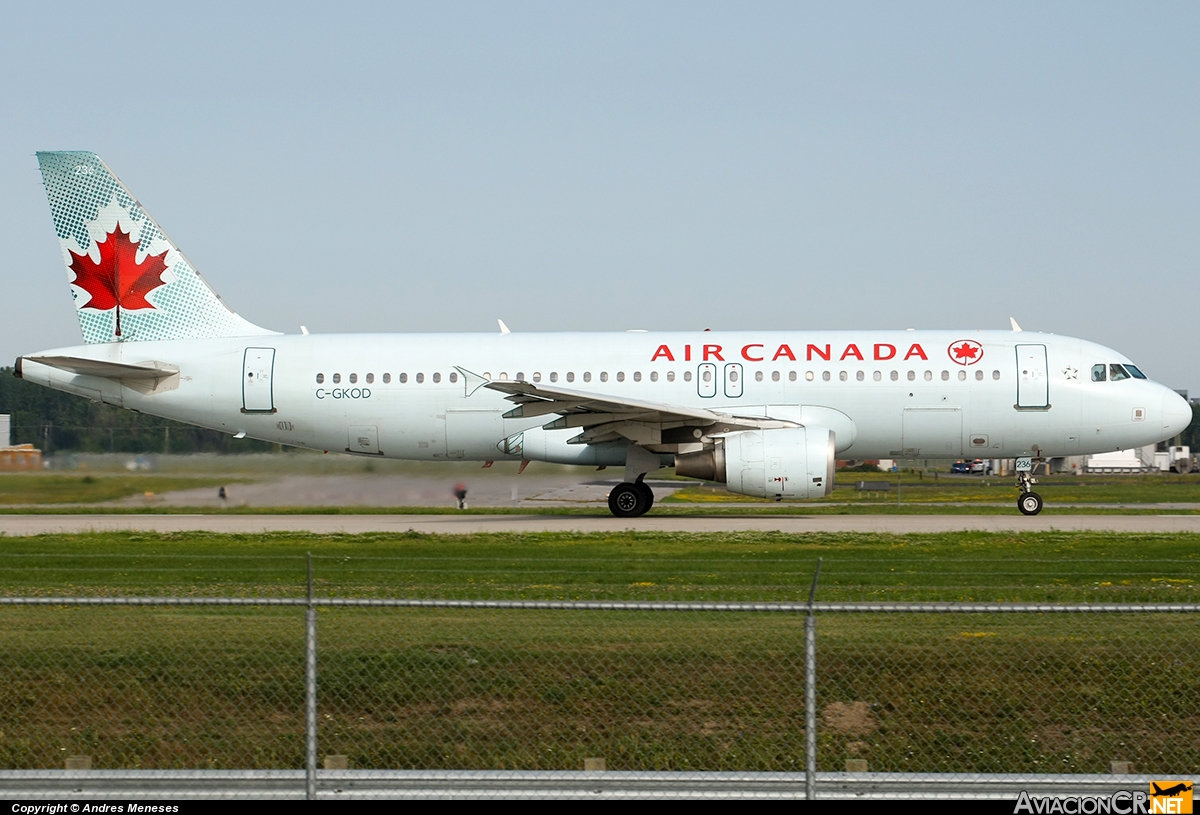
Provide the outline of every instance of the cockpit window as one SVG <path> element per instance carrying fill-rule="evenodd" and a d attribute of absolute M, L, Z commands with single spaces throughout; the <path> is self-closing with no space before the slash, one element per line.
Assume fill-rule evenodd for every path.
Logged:
<path fill-rule="evenodd" d="M 1148 379 L 1143 372 L 1132 364 L 1125 364 L 1124 367 L 1134 378 L 1141 379 Z"/>
<path fill-rule="evenodd" d="M 1102 382 L 1106 381 L 1106 365 L 1102 363 L 1093 365 L 1092 370 L 1092 382 Z"/>
<path fill-rule="evenodd" d="M 1111 381 L 1118 381 L 1131 378 L 1130 374 L 1126 370 L 1121 364 L 1109 364 L 1109 368 Z"/>

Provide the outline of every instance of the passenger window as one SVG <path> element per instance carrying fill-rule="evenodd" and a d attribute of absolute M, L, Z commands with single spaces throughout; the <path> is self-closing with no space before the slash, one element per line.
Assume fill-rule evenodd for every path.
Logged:
<path fill-rule="evenodd" d="M 415 376 L 415 382 L 419 384 L 424 382 L 424 373 L 417 373 Z"/>
<path fill-rule="evenodd" d="M 382 377 L 383 384 L 389 384 L 391 381 L 391 373 L 384 373 Z"/>
<path fill-rule="evenodd" d="M 399 383 L 403 384 L 407 383 L 408 377 L 407 373 L 400 373 L 398 377 Z"/>
<path fill-rule="evenodd" d="M 316 384 L 320 384 L 324 383 L 325 379 L 323 372 L 316 375 Z"/>
<path fill-rule="evenodd" d="M 633 382 L 639 382 L 642 380 L 642 376 L 641 372 L 633 372 Z"/>
<path fill-rule="evenodd" d="M 590 372 L 584 372 L 583 375 L 583 381 L 586 382 L 590 382 L 592 378 L 592 376 Z"/>
<path fill-rule="evenodd" d="M 925 381 L 931 381 L 932 379 L 932 372 L 928 370 L 924 372 L 924 377 Z"/>
<path fill-rule="evenodd" d="M 340 373 L 334 373 L 332 377 L 332 382 L 335 384 L 339 384 L 341 381 L 341 377 Z"/>
<path fill-rule="evenodd" d="M 780 371 L 773 371 L 771 377 L 773 382 L 777 382 L 780 381 Z"/>
<path fill-rule="evenodd" d="M 375 378 L 373 373 L 368 373 L 365 378 L 365 382 L 368 384 L 372 384 Z"/>
<path fill-rule="evenodd" d="M 788 378 L 790 382 L 795 382 L 797 379 L 797 372 L 793 370 L 789 372 Z"/>
<path fill-rule="evenodd" d="M 685 371 L 683 375 L 685 382 L 692 382 L 692 371 Z"/>
<path fill-rule="evenodd" d="M 706 368 L 703 372 L 702 377 L 704 382 L 710 382 L 712 379 L 712 371 Z"/>
<path fill-rule="evenodd" d="M 538 384 L 541 380 L 541 372 L 533 372 L 533 382 Z"/>
<path fill-rule="evenodd" d="M 436 372 L 432 374 L 432 383 L 440 383 L 441 379 L 441 373 Z"/>
<path fill-rule="evenodd" d="M 451 372 L 448 378 L 450 383 L 456 383 L 458 379 L 458 376 L 456 372 Z"/>
<path fill-rule="evenodd" d="M 350 384 L 355 384 L 358 380 L 356 372 L 349 375 L 349 380 Z"/>
<path fill-rule="evenodd" d="M 574 372 L 568 372 L 566 375 L 566 381 L 569 383 L 573 383 L 575 379 L 575 375 Z"/>
<path fill-rule="evenodd" d="M 916 372 L 910 369 L 907 373 L 907 379 L 910 381 L 915 381 L 916 377 Z"/>
<path fill-rule="evenodd" d="M 1110 364 L 1109 368 L 1110 378 L 1111 381 L 1119 381 L 1130 378 L 1130 374 L 1120 364 Z"/>
<path fill-rule="evenodd" d="M 999 370 L 994 370 L 992 374 L 993 381 L 994 380 L 999 380 L 1001 375 Z"/>
<path fill-rule="evenodd" d="M 525 380 L 525 376 L 523 371 L 519 371 L 516 376 L 516 380 L 519 381 L 523 381 Z"/>
<path fill-rule="evenodd" d="M 882 380 L 882 373 L 879 371 L 874 371 L 873 376 L 874 381 L 878 382 Z"/>
<path fill-rule="evenodd" d="M 941 373 L 941 379 L 944 381 L 949 381 L 950 377 L 949 371 L 943 370 Z"/>
<path fill-rule="evenodd" d="M 609 377 L 608 372 L 600 372 L 599 378 L 601 382 L 607 382 Z"/>
<path fill-rule="evenodd" d="M 675 382 L 675 371 L 668 371 L 666 377 L 668 382 Z"/>
<path fill-rule="evenodd" d="M 658 372 L 653 370 L 650 374 L 650 382 L 657 382 L 659 378 Z"/>
<path fill-rule="evenodd" d="M 898 371 L 894 370 L 890 372 L 890 379 L 893 381 L 898 381 L 899 377 Z"/>
<path fill-rule="evenodd" d="M 1100 364 L 1093 365 L 1092 370 L 1092 382 L 1102 382 L 1106 381 L 1106 365 L 1102 363 Z"/>
<path fill-rule="evenodd" d="M 808 371 L 805 375 L 805 379 L 810 382 L 814 380 L 814 372 Z"/>
<path fill-rule="evenodd" d="M 822 371 L 822 381 L 830 381 L 831 377 L 831 373 L 828 371 Z"/>
<path fill-rule="evenodd" d="M 617 382 L 625 382 L 625 376 L 624 372 L 619 371 L 616 375 Z"/>
<path fill-rule="evenodd" d="M 558 380 L 558 376 L 557 372 L 551 372 L 549 375 L 549 381 L 552 383 L 556 383 Z"/>
<path fill-rule="evenodd" d="M 856 377 L 857 381 L 864 381 L 865 377 L 865 372 L 861 371 L 856 372 Z"/>
<path fill-rule="evenodd" d="M 961 381 L 965 381 L 967 378 L 967 372 L 964 370 L 959 370 L 958 373 L 958 379 Z"/>
<path fill-rule="evenodd" d="M 764 375 L 762 371 L 757 371 L 755 374 L 755 380 L 759 382 L 763 381 Z"/>
<path fill-rule="evenodd" d="M 975 377 L 977 381 L 982 381 L 984 378 L 984 374 L 983 370 L 977 370 L 975 373 Z"/>

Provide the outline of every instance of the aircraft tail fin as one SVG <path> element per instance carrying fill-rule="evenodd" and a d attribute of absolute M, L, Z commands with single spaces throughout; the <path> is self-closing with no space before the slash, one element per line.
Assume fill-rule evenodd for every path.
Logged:
<path fill-rule="evenodd" d="M 222 301 L 136 199 L 95 153 L 73 152 L 38 152 L 37 157 L 85 343 L 97 343 L 268 335 L 277 333 L 251 324 L 226 307 Z"/>

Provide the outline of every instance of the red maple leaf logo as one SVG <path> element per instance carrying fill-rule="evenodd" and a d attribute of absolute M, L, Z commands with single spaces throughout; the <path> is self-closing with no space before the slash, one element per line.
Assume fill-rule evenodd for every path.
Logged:
<path fill-rule="evenodd" d="M 120 310 L 155 309 L 146 298 L 148 293 L 165 284 L 160 277 L 166 271 L 165 256 L 167 249 L 158 255 L 147 255 L 140 264 L 135 261 L 139 244 L 130 240 L 129 233 L 121 229 L 119 223 L 97 246 L 100 256 L 100 262 L 93 261 L 89 253 L 78 254 L 71 250 L 72 260 L 70 267 L 75 274 L 74 284 L 90 294 L 91 298 L 84 307 L 101 311 L 117 308 L 116 336 L 120 336 Z"/>
<path fill-rule="evenodd" d="M 952 360 L 961 365 L 970 365 L 981 360 L 983 353 L 983 348 L 979 343 L 969 340 L 962 340 L 951 344 L 948 351 Z"/>

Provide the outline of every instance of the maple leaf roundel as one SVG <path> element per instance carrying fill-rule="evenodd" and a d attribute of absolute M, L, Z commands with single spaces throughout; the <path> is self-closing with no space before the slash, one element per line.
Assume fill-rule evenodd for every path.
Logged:
<path fill-rule="evenodd" d="M 129 234 L 118 225 L 97 244 L 101 261 L 95 262 L 89 253 L 78 254 L 71 250 L 72 259 L 70 267 L 75 274 L 74 285 L 88 292 L 91 298 L 82 308 L 106 311 L 113 309 L 138 310 L 156 308 L 145 298 L 149 293 L 164 284 L 161 276 L 166 270 L 165 257 L 167 250 L 157 255 L 147 255 L 139 265 L 136 259 L 139 243 L 131 240 Z"/>
<path fill-rule="evenodd" d="M 984 355 L 982 345 L 972 340 L 959 340 L 950 344 L 948 351 L 951 360 L 960 365 L 971 365 L 980 361 Z"/>

